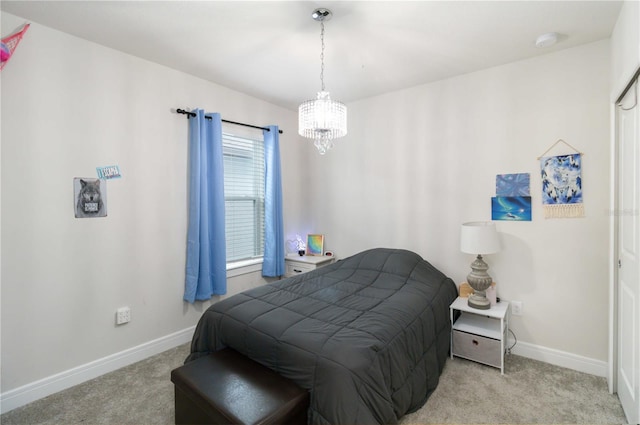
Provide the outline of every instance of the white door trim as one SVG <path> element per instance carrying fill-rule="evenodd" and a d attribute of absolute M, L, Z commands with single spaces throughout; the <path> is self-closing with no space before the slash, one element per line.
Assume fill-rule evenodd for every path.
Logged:
<path fill-rule="evenodd" d="M 640 137 L 638 96 L 639 68 L 613 105 L 612 122 L 612 182 L 613 186 L 611 216 L 614 222 L 610 224 L 612 244 L 610 266 L 610 308 L 609 323 L 610 333 L 608 385 L 609 391 L 617 393 L 629 421 L 636 422 L 640 419 L 640 407 L 636 405 L 639 398 L 638 387 L 640 376 L 637 342 L 640 338 L 640 330 L 637 325 L 640 284 L 638 270 L 638 235 L 634 235 L 638 228 L 637 185 L 628 186 L 629 176 L 637 179 L 639 154 L 636 149 Z M 623 98 L 626 98 L 624 113 L 619 105 Z M 634 229 L 631 234 L 623 225 Z M 626 152 L 630 148 L 633 159 Z M 628 347 L 624 351 L 620 351 L 621 346 Z M 628 179 L 622 180 L 626 174 Z M 634 211 L 627 211 L 630 207 Z"/>

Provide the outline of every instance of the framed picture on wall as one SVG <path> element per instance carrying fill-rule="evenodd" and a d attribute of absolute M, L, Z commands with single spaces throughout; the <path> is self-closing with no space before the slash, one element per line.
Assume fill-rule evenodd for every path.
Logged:
<path fill-rule="evenodd" d="M 320 234 L 307 234 L 307 246 L 306 255 L 316 256 L 323 256 L 323 250 L 324 236 Z"/>
<path fill-rule="evenodd" d="M 86 218 L 107 217 L 106 187 L 106 180 L 91 178 L 74 178 L 73 184 L 74 186 L 74 209 L 76 218 Z"/>
<path fill-rule="evenodd" d="M 517 221 L 532 221 L 532 204 L 530 196 L 499 196 L 491 198 L 492 220 Z"/>

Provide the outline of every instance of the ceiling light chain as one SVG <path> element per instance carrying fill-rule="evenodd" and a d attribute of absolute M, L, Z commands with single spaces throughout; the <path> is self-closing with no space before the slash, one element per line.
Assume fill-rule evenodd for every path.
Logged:
<path fill-rule="evenodd" d="M 325 91 L 324 74 L 324 53 L 325 49 L 324 36 L 325 29 L 324 28 L 324 23 L 325 22 L 321 21 L 321 53 L 320 57 L 321 61 L 321 70 L 320 74 L 321 84 L 321 91 Z"/>
<path fill-rule="evenodd" d="M 321 86 L 321 91 L 317 93 L 317 98 L 303 102 L 299 107 L 299 134 L 304 137 L 312 139 L 320 154 L 324 154 L 328 150 L 332 148 L 334 139 L 347 135 L 347 111 L 346 107 L 343 103 L 331 100 L 329 92 L 325 91 L 324 74 L 324 57 L 325 45 L 324 38 L 325 32 L 324 21 L 330 19 L 332 15 L 330 10 L 321 8 L 314 11 L 312 15 L 313 19 L 321 23 L 321 52 L 320 56 L 321 64 L 320 74 Z"/>

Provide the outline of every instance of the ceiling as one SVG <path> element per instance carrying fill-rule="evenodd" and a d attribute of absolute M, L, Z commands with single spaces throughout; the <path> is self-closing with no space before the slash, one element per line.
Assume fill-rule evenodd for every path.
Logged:
<path fill-rule="evenodd" d="M 333 99 L 347 103 L 383 93 L 452 77 L 610 37 L 621 7 L 617 1 L 263 1 L 15 1 L 1 0 L 1 10 L 40 24 L 191 74 L 292 110 L 302 101 L 313 98 L 320 89 L 320 24 L 310 17 L 316 7 L 330 8 L 333 18 L 325 24 L 325 84 Z M 556 45 L 542 49 L 534 47 L 536 36 L 555 31 L 561 35 Z M 3 37 L 14 29 L 3 28 Z"/>

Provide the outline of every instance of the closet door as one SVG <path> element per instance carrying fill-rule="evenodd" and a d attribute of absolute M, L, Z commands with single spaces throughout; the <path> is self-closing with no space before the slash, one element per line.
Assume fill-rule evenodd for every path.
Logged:
<path fill-rule="evenodd" d="M 617 378 L 617 391 L 629 423 L 640 423 L 640 417 L 640 212 L 639 208 L 640 188 L 640 150 L 639 146 L 640 136 L 640 105 L 638 105 L 638 82 L 636 81 L 619 103 L 616 111 L 617 121 L 617 215 L 617 249 L 618 253 L 617 298 L 617 343 L 618 347 Z"/>

